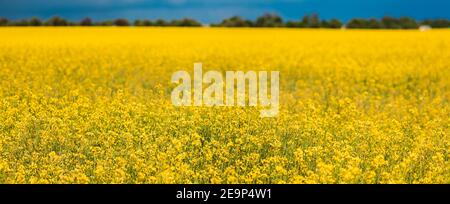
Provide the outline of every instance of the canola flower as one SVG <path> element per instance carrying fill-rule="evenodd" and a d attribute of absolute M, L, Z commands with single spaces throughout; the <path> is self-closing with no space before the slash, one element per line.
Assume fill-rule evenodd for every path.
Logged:
<path fill-rule="evenodd" d="M 15 28 L 0 28 L 0 183 L 450 183 L 450 30 L 416 31 L 393 31 L 277 29 L 178 28 Z M 169 98 L 174 85 L 169 82 L 173 72 L 180 70 L 190 70 L 194 62 L 202 62 L 205 69 L 224 70 L 280 70 L 280 109 L 276 118 L 260 118 L 258 109 L 253 107 L 174 107 Z"/>

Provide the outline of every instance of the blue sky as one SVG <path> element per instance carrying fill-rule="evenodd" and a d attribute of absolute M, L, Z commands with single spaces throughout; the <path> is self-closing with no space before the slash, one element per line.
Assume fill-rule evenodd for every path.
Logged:
<path fill-rule="evenodd" d="M 171 19 L 187 17 L 191 17 L 206 23 L 217 22 L 224 18 L 236 15 L 252 19 L 265 12 L 272 12 L 277 13 L 286 19 L 298 19 L 305 14 L 312 13 L 318 13 L 321 18 L 329 19 L 335 17 L 345 21 L 354 17 L 381 17 L 385 15 L 398 16 L 409 16 L 417 19 L 434 18 L 450 18 L 450 0 L 0 0 L 0 16 L 14 19 L 27 18 L 34 16 L 42 18 L 48 18 L 56 15 L 73 20 L 78 20 L 85 17 L 90 17 L 96 20 L 114 19 L 120 17 L 127 18 L 131 20 L 138 18 L 148 18 L 153 19 L 158 18 Z"/>

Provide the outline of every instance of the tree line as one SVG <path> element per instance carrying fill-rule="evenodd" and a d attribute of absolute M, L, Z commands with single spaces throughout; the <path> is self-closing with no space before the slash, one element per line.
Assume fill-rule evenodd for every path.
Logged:
<path fill-rule="evenodd" d="M 388 16 L 385 16 L 380 19 L 374 18 L 364 19 L 366 18 L 354 18 L 345 23 L 345 24 L 338 19 L 333 18 L 328 20 L 320 19 L 319 15 L 315 14 L 307 15 L 297 21 L 293 20 L 285 21 L 278 14 L 267 13 L 254 20 L 249 20 L 238 16 L 234 16 L 223 20 L 219 23 L 211 24 L 212 27 L 277 27 L 300 28 L 340 28 L 344 27 L 349 28 L 378 29 L 415 29 L 422 25 L 427 25 L 436 28 L 450 28 L 450 20 L 444 19 L 430 19 L 419 21 L 409 17 L 401 17 L 397 18 Z M 0 18 L 0 26 L 162 26 L 197 27 L 202 26 L 202 23 L 194 19 L 186 18 L 175 20 L 167 21 L 163 19 L 151 20 L 145 19 L 132 21 L 122 18 L 114 19 L 116 20 L 94 21 L 89 18 L 85 18 L 78 22 L 70 21 L 60 17 L 53 17 L 46 20 L 42 20 L 38 18 L 34 17 L 29 19 L 15 20 L 10 20 L 6 18 Z"/>
<path fill-rule="evenodd" d="M 114 20 L 98 21 L 94 21 L 90 18 L 85 18 L 78 22 L 70 21 L 66 19 L 56 16 L 58 17 L 53 17 L 46 20 L 42 20 L 36 17 L 33 17 L 29 19 L 15 20 L 15 21 L 4 18 L 0 18 L 0 26 L 164 26 L 199 27 L 203 25 L 201 23 L 193 19 L 185 18 L 177 20 L 167 21 L 162 19 L 152 20 L 144 19 L 146 20 L 136 20 L 132 22 L 124 18 L 119 18 Z"/>

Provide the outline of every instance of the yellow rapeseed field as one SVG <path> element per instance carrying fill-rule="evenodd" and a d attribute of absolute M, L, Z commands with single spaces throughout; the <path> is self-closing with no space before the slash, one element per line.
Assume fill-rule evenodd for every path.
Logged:
<path fill-rule="evenodd" d="M 93 28 L 11 28 L 0 28 L 0 183 L 450 183 L 450 30 L 420 31 L 271 29 L 177 28 L 119 28 L 115 27 Z M 194 62 L 203 62 L 203 70 L 280 70 L 280 111 L 277 117 L 261 118 L 255 107 L 173 107 L 169 95 L 176 85 L 169 82 L 174 71 L 185 70 L 191 72 Z"/>

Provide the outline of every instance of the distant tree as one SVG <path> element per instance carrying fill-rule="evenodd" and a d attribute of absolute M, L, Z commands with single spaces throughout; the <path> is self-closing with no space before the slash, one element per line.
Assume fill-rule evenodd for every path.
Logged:
<path fill-rule="evenodd" d="M 423 21 L 419 24 L 424 25 L 428 25 L 434 28 L 449 28 L 450 26 L 450 21 L 446 19 L 428 19 Z"/>
<path fill-rule="evenodd" d="M 337 19 L 332 19 L 328 21 L 326 20 L 322 20 L 320 24 L 320 27 L 327 28 L 340 28 L 342 27 L 342 23 Z"/>
<path fill-rule="evenodd" d="M 255 22 L 251 20 L 245 20 L 245 23 L 250 27 L 255 27 Z"/>
<path fill-rule="evenodd" d="M 197 27 L 201 26 L 201 22 L 200 24 L 198 21 L 191 19 L 188 18 L 184 18 L 180 20 L 174 20 L 170 22 L 171 26 L 189 27 Z"/>
<path fill-rule="evenodd" d="M 336 19 L 332 19 L 328 21 L 328 28 L 341 28 L 343 24 L 342 23 L 340 20 Z"/>
<path fill-rule="evenodd" d="M 362 28 L 377 29 L 381 28 L 390 29 L 414 29 L 418 28 L 418 24 L 414 19 L 407 17 L 402 17 L 398 19 L 393 17 L 385 16 L 380 21 L 374 18 L 369 19 L 369 20 L 359 18 L 351 19 L 347 25 L 348 28 Z"/>
<path fill-rule="evenodd" d="M 9 20 L 6 18 L 0 17 L 0 26 L 7 26 L 9 24 Z"/>
<path fill-rule="evenodd" d="M 45 23 L 46 26 L 67 26 L 69 23 L 64 19 L 60 17 L 56 16 L 54 17 L 53 17 L 47 20 Z"/>
<path fill-rule="evenodd" d="M 432 26 L 434 25 L 435 27 L 440 28 L 449 28 L 450 26 L 450 21 L 446 19 L 438 19 L 434 21 Z"/>
<path fill-rule="evenodd" d="M 245 20 L 243 19 L 239 16 L 233 16 L 233 17 L 225 19 L 219 24 L 216 26 L 231 27 L 248 27 L 252 26 L 252 25 L 251 21 Z"/>
<path fill-rule="evenodd" d="M 157 19 L 154 24 L 156 26 L 160 26 L 161 27 L 170 25 L 169 24 L 169 23 L 162 19 Z"/>
<path fill-rule="evenodd" d="M 326 20 L 321 20 L 320 25 L 320 27 L 325 28 L 329 28 L 329 22 Z"/>
<path fill-rule="evenodd" d="M 291 28 L 295 28 L 302 27 L 302 23 L 297 21 L 287 21 L 285 25 L 287 27 Z"/>
<path fill-rule="evenodd" d="M 366 19 L 358 18 L 353 18 L 355 19 L 351 19 L 347 24 L 347 28 L 369 28 L 368 24 L 369 24 L 367 20 Z"/>
<path fill-rule="evenodd" d="M 80 21 L 80 26 L 93 26 L 93 21 L 89 18 L 85 18 Z"/>
<path fill-rule="evenodd" d="M 311 28 L 338 28 L 342 27 L 342 22 L 337 19 L 324 20 L 320 20 L 319 15 L 315 14 L 306 15 L 299 21 L 288 21 L 284 24 L 282 18 L 276 14 L 270 13 L 265 13 L 254 21 L 244 19 L 238 16 L 233 16 L 223 20 L 217 24 L 211 24 L 211 26 L 230 27 L 281 27 L 300 28 L 304 27 Z M 428 25 L 435 28 L 450 28 L 450 21 L 446 19 L 428 19 L 418 22 L 414 19 L 409 17 L 404 17 L 396 18 L 388 16 L 385 16 L 379 20 L 374 18 L 367 19 L 359 18 L 354 18 L 347 22 L 346 27 L 351 28 L 378 29 L 382 28 L 387 29 L 415 29 L 419 27 L 419 25 Z M 89 26 L 95 25 L 102 26 L 129 26 L 130 23 L 127 19 L 121 18 L 111 21 L 106 21 L 94 22 L 89 18 L 85 18 L 78 22 L 72 22 L 57 16 L 55 16 L 44 22 L 35 17 L 25 20 L 11 21 L 6 18 L 0 18 L 0 26 L 39 26 L 43 25 L 50 26 L 74 26 L 72 25 Z M 179 26 L 183 27 L 202 26 L 202 24 L 194 19 L 186 18 L 177 20 L 173 20 L 169 22 L 162 19 L 158 19 L 155 21 L 138 19 L 132 22 L 134 26 Z"/>
<path fill-rule="evenodd" d="M 257 27 L 282 27 L 283 25 L 283 21 L 281 17 L 276 14 L 267 13 L 257 18 L 255 25 Z"/>
<path fill-rule="evenodd" d="M 320 26 L 320 19 L 318 15 L 319 14 L 312 14 L 309 19 L 309 22 L 308 27 L 313 28 L 319 28 Z"/>
<path fill-rule="evenodd" d="M 153 26 L 154 24 L 151 20 L 145 19 L 143 20 L 135 20 L 134 22 L 134 26 Z"/>
<path fill-rule="evenodd" d="M 29 20 L 28 24 L 31 26 L 42 26 L 43 23 L 42 22 L 39 18 L 35 17 L 33 17 Z"/>
<path fill-rule="evenodd" d="M 381 19 L 381 23 L 383 28 L 392 29 L 400 29 L 401 27 L 399 20 L 395 18 L 389 16 L 385 16 Z"/>
<path fill-rule="evenodd" d="M 418 27 L 418 23 L 413 19 L 409 17 L 400 17 L 398 20 L 400 27 L 404 29 L 417 29 Z"/>
<path fill-rule="evenodd" d="M 153 26 L 154 24 L 151 20 L 145 19 L 146 20 L 142 20 L 141 25 L 144 26 Z"/>
<path fill-rule="evenodd" d="M 439 19 L 435 20 L 433 24 L 434 24 L 435 27 L 440 28 L 449 28 L 450 26 L 450 21 L 447 19 Z"/>
<path fill-rule="evenodd" d="M 133 23 L 134 26 L 142 26 L 142 20 L 136 19 Z"/>
<path fill-rule="evenodd" d="M 309 23 L 310 20 L 308 19 L 310 18 L 309 15 L 304 15 L 301 21 L 301 23 L 303 26 L 301 27 L 308 27 Z"/>
<path fill-rule="evenodd" d="M 123 18 L 119 18 L 113 21 L 113 25 L 118 26 L 130 26 L 130 24 L 128 20 Z"/>
<path fill-rule="evenodd" d="M 175 20 L 172 20 L 169 22 L 168 23 L 169 26 L 179 26 L 180 23 L 179 20 L 173 19 Z"/>
<path fill-rule="evenodd" d="M 422 21 L 421 20 L 420 25 L 426 25 L 431 26 L 431 25 L 433 22 L 433 20 L 429 19 L 427 19 Z"/>
<path fill-rule="evenodd" d="M 110 20 L 105 20 L 107 21 L 96 22 L 95 25 L 100 26 L 112 26 L 114 22 Z"/>
<path fill-rule="evenodd" d="M 367 23 L 367 28 L 375 29 L 379 29 L 382 28 L 382 25 L 380 21 L 375 18 L 372 18 L 368 20 Z"/>
<path fill-rule="evenodd" d="M 304 27 L 311 28 L 317 28 L 321 27 L 321 23 L 318 14 L 313 14 L 309 15 L 305 15 L 302 19 L 302 24 Z"/>
<path fill-rule="evenodd" d="M 10 23 L 11 25 L 16 26 L 29 26 L 29 22 L 25 19 L 21 19 L 23 20 L 14 21 Z"/>

